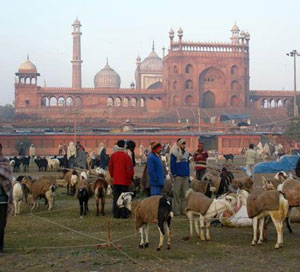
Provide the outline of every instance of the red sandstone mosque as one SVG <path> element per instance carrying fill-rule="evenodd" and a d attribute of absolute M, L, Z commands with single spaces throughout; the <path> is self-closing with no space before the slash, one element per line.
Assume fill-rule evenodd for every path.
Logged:
<path fill-rule="evenodd" d="M 120 75 L 106 63 L 105 67 L 94 76 L 94 88 L 82 88 L 81 66 L 82 62 L 81 51 L 81 24 L 77 18 L 73 24 L 73 30 L 72 87 L 43 87 L 38 85 L 38 78 L 39 74 L 37 68 L 28 58 L 18 69 L 15 85 L 15 113 L 52 119 L 67 118 L 76 112 L 82 118 L 86 118 L 124 121 L 128 119 L 137 123 L 142 120 L 150 123 L 177 122 L 181 120 L 195 120 L 216 117 L 225 112 L 242 114 L 249 113 L 258 122 L 254 117 L 259 115 L 258 119 L 269 109 L 285 112 L 285 108 L 293 102 L 293 91 L 263 91 L 249 90 L 249 64 L 250 34 L 240 30 L 237 25 L 232 26 L 230 42 L 218 43 L 204 43 L 187 41 L 183 39 L 183 31 L 181 27 L 177 32 L 177 38 L 172 28 L 169 32 L 170 45 L 165 55 L 164 49 L 162 59 L 155 51 L 154 44 L 148 57 L 143 60 L 138 56 L 136 60 L 135 81 L 128 89 L 120 88 L 121 80 Z"/>

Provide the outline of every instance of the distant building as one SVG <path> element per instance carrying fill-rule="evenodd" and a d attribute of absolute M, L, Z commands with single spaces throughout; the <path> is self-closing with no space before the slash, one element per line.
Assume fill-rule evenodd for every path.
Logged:
<path fill-rule="evenodd" d="M 35 116 L 46 117 L 50 119 L 67 118 L 79 113 L 81 118 L 124 119 L 135 119 L 160 118 L 169 114 L 176 117 L 175 111 L 194 110 L 201 109 L 215 109 L 217 114 L 218 109 L 275 108 L 285 107 L 293 102 L 293 92 L 285 91 L 249 91 L 249 47 L 250 35 L 241 30 L 234 24 L 232 30 L 231 43 L 218 43 L 214 42 L 206 43 L 183 41 L 183 32 L 181 28 L 177 32 L 178 40 L 174 41 L 174 32 L 171 28 L 169 33 L 170 43 L 168 53 L 162 59 L 156 54 L 153 42 L 152 50 L 148 57 L 143 60 L 138 56 L 136 60 L 135 82 L 128 89 L 120 88 L 121 80 L 119 74 L 110 67 L 108 62 L 94 77 L 94 88 L 82 88 L 81 63 L 81 24 L 77 18 L 73 24 L 73 31 L 72 86 L 68 87 L 42 87 L 37 84 L 38 72 L 36 66 L 28 59 L 19 67 L 15 84 L 15 110 L 17 114 L 21 113 Z"/>

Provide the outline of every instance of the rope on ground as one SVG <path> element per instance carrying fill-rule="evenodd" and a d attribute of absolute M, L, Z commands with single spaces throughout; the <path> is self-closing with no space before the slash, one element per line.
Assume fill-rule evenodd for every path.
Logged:
<path fill-rule="evenodd" d="M 58 226 L 62 228 L 66 229 L 70 231 L 78 234 L 84 236 L 97 240 L 101 242 L 107 242 L 106 240 L 81 232 L 68 227 L 64 226 L 60 224 L 47 219 L 39 216 L 35 214 L 32 214 L 32 216 L 44 221 Z M 153 269 L 147 266 L 136 260 L 130 256 L 125 252 L 118 247 L 118 246 L 113 243 L 115 242 L 110 242 L 111 245 L 118 251 L 134 263 L 137 264 L 146 269 L 149 271 L 154 271 Z"/>
<path fill-rule="evenodd" d="M 61 211 L 69 209 L 74 209 L 79 207 L 77 206 L 72 206 L 70 207 L 64 208 L 52 210 L 47 210 L 34 213 L 35 215 L 39 214 L 48 213 L 46 214 L 56 212 L 58 211 Z"/>
<path fill-rule="evenodd" d="M 99 244 L 89 244 L 85 245 L 81 245 L 67 246 L 63 246 L 47 247 L 26 247 L 26 249 L 55 249 L 62 249 L 73 248 L 90 247 L 94 247 L 98 245 Z M 24 246 L 23 248 L 17 247 L 13 247 L 11 248 L 5 248 L 8 250 L 24 250 Z"/>

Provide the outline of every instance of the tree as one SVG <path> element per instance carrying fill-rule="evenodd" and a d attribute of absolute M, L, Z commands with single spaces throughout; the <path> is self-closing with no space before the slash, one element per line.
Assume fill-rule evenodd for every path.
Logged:
<path fill-rule="evenodd" d="M 24 148 L 25 152 L 28 150 L 32 143 L 31 144 L 31 140 L 26 137 L 23 138 L 16 141 L 14 146 L 18 153 L 19 154 L 21 150 L 21 148 Z"/>
<path fill-rule="evenodd" d="M 0 106 L 0 120 L 7 121 L 13 120 L 15 114 L 13 105 L 9 104 L 8 104 L 4 106 Z"/>
<path fill-rule="evenodd" d="M 293 117 L 294 115 L 294 102 L 290 104 L 287 108 L 287 112 L 288 116 Z M 298 108 L 298 114 L 300 114 L 300 96 L 298 96 L 296 97 L 296 101 Z"/>
<path fill-rule="evenodd" d="M 299 142 L 300 140 L 300 117 L 296 117 L 291 119 L 290 122 L 286 128 L 285 133 L 284 133 L 286 137 L 292 139 L 290 140 L 295 140 Z"/>

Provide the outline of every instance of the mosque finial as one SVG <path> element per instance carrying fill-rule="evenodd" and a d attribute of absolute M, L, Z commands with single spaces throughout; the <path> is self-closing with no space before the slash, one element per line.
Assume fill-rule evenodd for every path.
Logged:
<path fill-rule="evenodd" d="M 152 50 L 153 51 L 155 51 L 155 44 L 153 39 Z"/>
<path fill-rule="evenodd" d="M 29 60 L 29 53 L 27 53 L 27 60 Z"/>
<path fill-rule="evenodd" d="M 106 65 L 108 65 L 108 56 L 106 59 Z"/>

